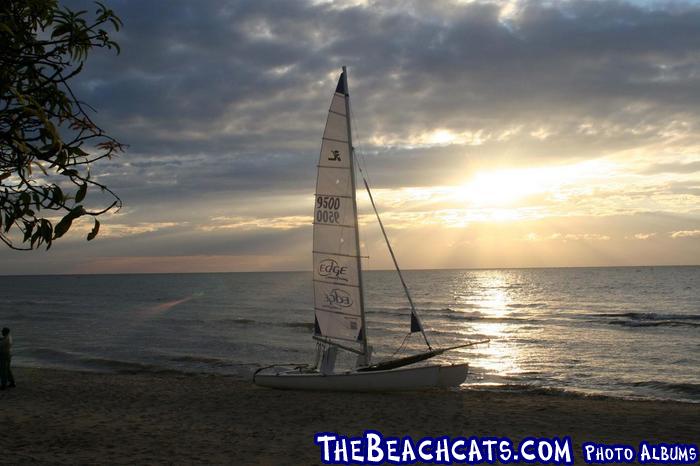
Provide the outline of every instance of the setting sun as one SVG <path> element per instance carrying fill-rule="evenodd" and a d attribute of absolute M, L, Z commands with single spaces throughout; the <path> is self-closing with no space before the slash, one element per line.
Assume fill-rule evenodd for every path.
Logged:
<path fill-rule="evenodd" d="M 565 191 L 575 189 L 585 189 L 584 182 L 589 181 L 596 183 L 602 181 L 604 173 L 610 173 L 611 164 L 598 161 L 589 161 L 572 165 L 548 167 L 538 167 L 477 172 L 470 180 L 455 189 L 455 196 L 467 201 L 469 205 L 481 207 L 517 205 L 530 196 L 545 194 L 555 199 L 562 199 Z"/>

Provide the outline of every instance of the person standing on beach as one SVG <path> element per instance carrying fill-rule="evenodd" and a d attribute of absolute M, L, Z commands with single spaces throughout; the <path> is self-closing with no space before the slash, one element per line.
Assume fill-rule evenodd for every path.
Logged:
<path fill-rule="evenodd" d="M 11 356 L 12 338 L 10 334 L 10 329 L 5 326 L 2 330 L 2 339 L 0 339 L 0 390 L 4 390 L 8 385 L 8 382 L 10 388 L 15 387 L 15 382 L 11 368 Z"/>

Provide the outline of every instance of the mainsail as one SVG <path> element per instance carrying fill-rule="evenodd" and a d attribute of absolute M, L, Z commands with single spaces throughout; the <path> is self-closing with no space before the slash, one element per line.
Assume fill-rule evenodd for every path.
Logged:
<path fill-rule="evenodd" d="M 314 277 L 315 334 L 319 337 L 362 343 L 365 356 L 367 350 L 357 216 L 354 169 L 346 72 L 344 67 L 332 99 L 323 136 L 319 161 L 315 200 L 313 249 Z"/>

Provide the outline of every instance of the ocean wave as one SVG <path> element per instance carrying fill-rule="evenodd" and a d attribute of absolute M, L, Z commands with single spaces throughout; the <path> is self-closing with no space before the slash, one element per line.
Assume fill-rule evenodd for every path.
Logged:
<path fill-rule="evenodd" d="M 463 388 L 476 391 L 496 392 L 523 393 L 538 395 L 562 397 L 571 397 L 591 399 L 609 399 L 614 397 L 607 395 L 595 393 L 590 393 L 564 388 L 521 383 L 488 383 L 484 384 L 477 383 L 473 384 L 466 384 L 462 385 Z"/>
<path fill-rule="evenodd" d="M 418 312 L 431 320 L 431 322 L 441 319 L 449 321 L 460 322 L 507 323 L 539 323 L 543 321 L 541 318 L 534 318 L 521 314 L 514 313 L 508 316 L 492 316 L 480 311 L 455 310 L 450 308 L 444 308 L 440 309 L 418 309 Z M 398 308 L 394 308 L 390 310 L 385 309 L 380 312 L 375 310 L 369 313 L 376 315 L 401 317 L 406 319 L 410 314 L 410 309 Z M 532 307 L 532 305 L 523 305 L 523 307 Z"/>
<path fill-rule="evenodd" d="M 674 320 L 652 321 L 634 321 L 616 320 L 612 320 L 607 323 L 610 325 L 616 325 L 628 327 L 663 327 L 661 326 L 679 327 L 683 326 L 686 327 L 700 327 L 700 322 L 694 322 L 682 320 Z"/>
<path fill-rule="evenodd" d="M 39 320 L 43 322 L 54 322 L 72 320 L 90 317 L 89 314 L 76 312 L 62 311 L 58 312 L 52 311 L 32 310 L 27 312 L 15 311 L 10 314 L 3 314 L 2 318 L 8 321 L 22 322 Z"/>
<path fill-rule="evenodd" d="M 215 367 L 242 366 L 242 364 L 233 362 L 227 359 L 203 356 L 180 355 L 167 358 L 169 361 L 182 363 L 195 364 L 202 364 Z"/>
<path fill-rule="evenodd" d="M 55 306 L 57 303 L 57 301 L 46 300 L 32 299 L 23 299 L 8 299 L 0 300 L 0 305 L 17 306 Z"/>
<path fill-rule="evenodd" d="M 538 324 L 544 322 L 542 319 L 538 319 L 526 317 L 486 316 L 475 316 L 465 315 L 463 316 L 457 315 L 451 316 L 440 316 L 447 321 L 460 322 L 468 322 L 474 324 L 492 324 L 505 323 L 522 325 L 531 324 Z"/>
<path fill-rule="evenodd" d="M 244 318 L 232 318 L 214 319 L 207 322 L 201 319 L 176 318 L 172 319 L 166 319 L 173 323 L 183 325 L 195 324 L 200 325 L 206 323 L 212 324 L 217 326 L 222 325 L 249 326 L 257 325 L 262 326 L 271 326 L 295 328 L 310 329 L 311 331 L 314 327 L 314 322 L 294 322 L 276 321 L 258 320 L 250 318 Z"/>
<path fill-rule="evenodd" d="M 666 326 L 675 327 L 683 326 L 688 327 L 700 327 L 700 314 L 679 314 L 665 313 L 643 312 L 615 312 L 611 313 L 589 314 L 582 315 L 591 322 L 600 322 L 602 317 L 603 322 L 611 325 L 615 325 L 627 327 L 662 327 Z"/>
<path fill-rule="evenodd" d="M 41 360 L 47 360 L 53 363 L 75 367 L 88 370 L 99 370 L 111 372 L 125 372 L 163 371 L 164 369 L 155 365 L 140 362 L 136 362 L 93 356 L 68 351 L 64 351 L 48 348 L 41 347 L 24 351 L 29 356 Z"/>
<path fill-rule="evenodd" d="M 79 357 L 78 354 L 65 351 L 58 350 L 51 348 L 41 347 L 36 348 L 32 348 L 26 349 L 23 352 L 30 356 L 34 357 L 38 357 L 57 358 L 62 359 L 66 358 L 73 359 Z"/>
<path fill-rule="evenodd" d="M 524 288 L 524 284 L 518 283 L 511 283 L 513 284 L 501 285 L 486 285 L 478 286 L 478 289 L 484 290 L 503 289 L 517 289 Z"/>
<path fill-rule="evenodd" d="M 220 371 L 225 374 L 231 372 L 244 374 L 257 364 L 235 362 L 227 359 L 204 356 L 186 355 L 165 356 L 158 359 L 162 361 L 139 362 L 107 357 L 97 356 L 45 348 L 38 348 L 25 353 L 33 360 L 39 361 L 68 370 L 80 370 L 111 373 L 167 373 L 188 374 L 199 373 L 208 369 L 216 372 Z M 172 363 L 178 363 L 174 368 Z"/>
<path fill-rule="evenodd" d="M 230 323 L 235 324 L 243 324 L 243 325 L 260 323 L 262 324 L 267 322 L 258 321 L 253 319 L 245 318 L 227 318 L 225 319 L 219 319 L 214 322 L 222 324 Z"/>
<path fill-rule="evenodd" d="M 313 330 L 315 325 L 313 322 L 283 322 L 279 324 L 279 325 L 287 327 L 296 328 L 301 328 L 306 329 Z"/>
<path fill-rule="evenodd" d="M 627 384 L 636 387 L 640 387 L 656 389 L 656 390 L 669 391 L 680 394 L 689 395 L 695 398 L 700 398 L 700 384 L 696 383 L 689 383 L 667 382 L 652 380 L 650 381 L 645 381 L 629 383 Z"/>
<path fill-rule="evenodd" d="M 177 324 L 188 325 L 197 324 L 197 325 L 205 323 L 205 321 L 201 319 L 189 318 L 185 318 L 181 317 L 175 318 L 165 315 L 160 315 L 160 319 L 173 323 Z"/>
<path fill-rule="evenodd" d="M 111 372 L 124 373 L 155 372 L 176 372 L 156 365 L 137 362 L 128 361 L 96 357 L 82 357 L 75 361 L 84 366 L 97 369 L 103 369 Z"/>
<path fill-rule="evenodd" d="M 662 320 L 672 320 L 679 321 L 683 320 L 696 321 L 700 321 L 700 314 L 679 314 L 665 313 L 643 312 L 622 312 L 618 313 L 588 314 L 588 317 L 600 317 L 621 318 L 625 318 L 633 320 L 649 321 Z"/>

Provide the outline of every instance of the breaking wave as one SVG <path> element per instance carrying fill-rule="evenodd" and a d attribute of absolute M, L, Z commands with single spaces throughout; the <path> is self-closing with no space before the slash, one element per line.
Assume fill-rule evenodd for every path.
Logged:
<path fill-rule="evenodd" d="M 652 380 L 652 381 L 635 382 L 628 385 L 636 387 L 650 388 L 666 392 L 668 391 L 689 396 L 694 399 L 700 399 L 700 383 L 677 383 Z"/>
<path fill-rule="evenodd" d="M 611 325 L 616 325 L 630 327 L 659 327 L 664 326 L 677 327 L 681 326 L 688 327 L 700 327 L 700 314 L 679 314 L 657 313 L 626 312 L 622 313 L 612 313 L 598 314 L 597 317 L 611 318 L 606 322 Z"/>

